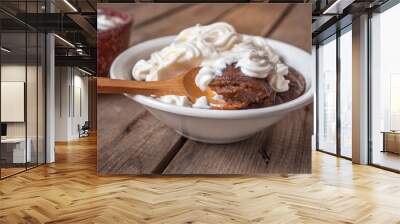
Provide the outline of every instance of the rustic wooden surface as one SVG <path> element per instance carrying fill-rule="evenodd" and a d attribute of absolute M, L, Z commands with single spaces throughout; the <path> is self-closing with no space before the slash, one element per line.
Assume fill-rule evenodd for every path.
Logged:
<path fill-rule="evenodd" d="M 241 174 L 290 173 L 306 173 L 311 172 L 312 105 L 291 113 L 288 117 L 270 128 L 243 142 L 223 145 L 216 145 L 200 143 L 183 138 L 151 116 L 143 107 L 121 95 L 98 95 L 98 115 L 97 170 L 101 174 Z M 256 35 L 266 36 L 286 42 L 308 51 L 311 47 L 311 9 L 309 5 L 272 4 L 120 4 L 97 4 L 101 7 L 110 8 L 132 14 L 136 24 L 132 27 L 130 45 L 150 39 L 167 35 L 172 35 L 189 26 L 197 24 L 206 24 L 218 21 L 225 21 L 234 25 L 238 32 Z M 267 159 L 265 151 L 269 157 L 269 162 L 265 163 Z"/>
<path fill-rule="evenodd" d="M 249 139 L 238 143 L 222 145 L 216 145 L 201 143 L 189 140 L 186 143 L 175 157 L 164 172 L 164 174 L 249 174 L 276 173 L 306 173 L 310 171 L 311 157 L 310 142 L 311 130 L 303 130 L 304 128 L 311 129 L 312 125 L 312 106 L 310 105 L 306 109 L 294 112 L 289 115 L 292 119 L 285 119 L 282 121 Z M 267 158 L 263 157 L 264 151 L 268 151 L 269 160 L 267 165 L 266 162 Z M 291 124 L 295 120 L 299 121 Z"/>
<path fill-rule="evenodd" d="M 153 173 L 157 171 L 159 166 L 163 166 L 163 159 L 167 157 L 173 152 L 175 144 L 179 143 L 181 137 L 172 130 L 156 120 L 150 113 L 141 106 L 135 103 L 131 103 L 131 100 L 125 97 L 121 98 L 110 95 L 101 96 L 101 103 L 98 104 L 99 115 L 98 116 L 99 121 L 98 130 L 100 140 L 98 142 L 98 154 L 97 161 L 104 173 L 117 173 L 121 174 L 144 173 Z"/>

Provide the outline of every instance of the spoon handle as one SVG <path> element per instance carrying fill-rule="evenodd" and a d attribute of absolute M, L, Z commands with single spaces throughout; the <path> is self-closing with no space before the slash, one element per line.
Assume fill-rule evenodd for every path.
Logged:
<path fill-rule="evenodd" d="M 97 93 L 108 93 L 117 94 L 126 93 L 130 94 L 151 95 L 161 96 L 164 95 L 182 95 L 181 87 L 179 89 L 175 80 L 151 81 L 147 82 L 143 81 L 125 80 L 110 79 L 102 77 L 97 77 Z"/>

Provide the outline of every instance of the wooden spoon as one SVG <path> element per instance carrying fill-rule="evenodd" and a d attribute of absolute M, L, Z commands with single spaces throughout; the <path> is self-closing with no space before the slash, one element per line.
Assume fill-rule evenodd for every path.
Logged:
<path fill-rule="evenodd" d="M 177 76 L 171 79 L 159 81 L 143 81 L 125 80 L 121 80 L 98 77 L 97 80 L 97 91 L 100 93 L 116 93 L 118 94 L 123 93 L 145 95 L 149 96 L 152 95 L 158 96 L 169 95 L 187 96 L 193 104 L 196 100 L 196 99 L 202 96 L 207 96 L 206 91 L 202 91 L 195 83 L 195 78 L 200 68 L 196 67 L 183 74 Z"/>

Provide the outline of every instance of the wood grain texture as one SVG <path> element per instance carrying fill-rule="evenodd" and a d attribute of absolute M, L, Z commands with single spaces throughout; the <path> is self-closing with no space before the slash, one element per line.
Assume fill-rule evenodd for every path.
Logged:
<path fill-rule="evenodd" d="M 282 21 L 275 31 L 271 33 L 272 34 L 268 37 L 278 40 L 289 43 L 302 49 L 308 52 L 311 52 L 312 41 L 311 34 L 311 22 L 305 23 L 302 21 L 311 21 L 311 4 L 308 4 L 309 7 L 304 7 L 304 5 L 294 4 L 294 6 L 287 16 L 284 16 Z"/>
<path fill-rule="evenodd" d="M 284 119 L 272 127 L 260 133 L 249 139 L 237 143 L 221 145 L 213 145 L 201 143 L 189 140 L 187 142 L 171 162 L 164 172 L 164 174 L 255 174 L 278 173 L 307 173 L 311 172 L 310 150 L 312 125 L 312 104 L 304 109 L 290 113 L 287 119 Z M 269 160 L 263 157 L 264 151 L 268 154 Z"/>
<path fill-rule="evenodd" d="M 221 21 L 227 22 L 233 25 L 238 32 L 247 34 L 252 35 L 263 35 L 264 30 L 269 30 L 273 24 L 273 22 L 277 20 L 289 5 L 287 4 L 242 4 L 241 7 L 234 10 L 219 19 Z"/>
<path fill-rule="evenodd" d="M 191 69 L 180 74 L 178 73 L 172 78 L 166 80 L 146 82 L 141 81 L 129 80 L 121 80 L 113 79 L 102 77 L 97 78 L 97 93 L 120 94 L 127 93 L 133 95 L 143 95 L 148 96 L 159 97 L 167 95 L 171 95 L 186 96 L 194 104 L 198 98 L 208 95 L 206 91 L 202 91 L 196 84 L 196 77 L 199 72 L 200 67 L 196 67 Z M 212 99 L 210 95 L 209 99 Z"/>
<path fill-rule="evenodd" d="M 310 172 L 312 118 L 312 109 L 303 110 L 294 112 L 284 120 L 275 126 L 246 141 L 230 145 L 211 145 L 199 143 L 176 136 L 173 132 L 159 123 L 155 118 L 148 116 L 142 119 L 132 128 L 126 128 L 136 114 L 144 113 L 141 106 L 125 98 L 114 96 L 112 103 L 103 101 L 103 96 L 97 101 L 104 106 L 99 112 L 103 118 L 98 121 L 103 123 L 103 128 L 99 130 L 99 160 L 112 157 L 106 165 L 102 165 L 102 173 L 110 173 L 140 174 L 135 158 L 141 163 L 140 154 L 134 151 L 152 151 L 152 153 L 164 152 L 164 154 L 156 154 L 154 159 L 148 153 L 146 161 L 158 161 L 157 165 L 145 168 L 147 173 L 182 174 L 224 174 L 299 173 Z M 196 24 L 207 24 L 219 21 L 225 21 L 230 23 L 236 28 L 238 32 L 262 36 L 267 35 L 272 38 L 285 41 L 306 50 L 310 48 L 311 32 L 311 27 L 307 25 L 297 26 L 305 21 L 311 21 L 311 13 L 307 14 L 310 6 L 304 6 L 297 9 L 295 5 L 287 4 L 174 4 L 167 7 L 162 4 L 137 4 L 133 7 L 122 10 L 136 18 L 136 25 L 132 26 L 131 45 L 150 39 L 175 34 L 183 29 Z M 271 161 L 266 165 L 259 151 L 263 148 L 267 148 Z M 152 127 L 158 127 L 150 130 L 163 133 L 151 133 L 147 130 L 142 134 L 135 134 L 141 126 Z M 143 137 L 152 135 L 159 139 L 143 143 Z M 118 164 L 118 156 L 125 156 L 123 166 Z M 100 135 L 106 136 L 107 140 L 102 140 Z M 125 136 L 121 138 L 124 129 Z M 112 147 L 115 143 L 119 147 Z M 163 160 L 161 155 L 166 155 Z"/>
<path fill-rule="evenodd" d="M 353 164 L 349 161 L 318 152 L 313 152 L 313 173 L 309 175 L 271 175 L 267 177 L 184 177 L 166 177 L 156 178 L 152 177 L 100 176 L 96 175 L 96 139 L 90 136 L 79 141 L 56 145 L 56 163 L 42 166 L 10 178 L 0 181 L 0 224 L 29 223 L 140 223 L 146 224 L 169 223 L 179 224 L 198 223 L 279 223 L 283 224 L 300 223 L 376 223 L 395 224 L 400 222 L 400 195 L 400 175 L 368 166 Z"/>
<path fill-rule="evenodd" d="M 179 142 L 181 137 L 161 123 L 142 107 L 135 103 L 132 103 L 130 99 L 119 95 L 99 95 L 98 100 L 98 111 L 100 112 L 98 118 L 98 137 L 99 139 L 97 147 L 98 155 L 97 161 L 98 171 L 101 174 L 151 174 L 157 170 L 160 165 L 173 149 L 175 144 Z"/>
<path fill-rule="evenodd" d="M 133 29 L 130 42 L 131 45 L 147 40 L 159 37 L 171 35 L 176 35 L 177 33 L 185 28 L 199 24 L 207 24 L 212 22 L 222 14 L 228 11 L 233 7 L 237 6 L 237 4 L 213 4 L 210 8 L 210 4 L 194 4 L 189 7 L 181 9 L 183 10 L 174 11 L 174 13 L 168 14 L 167 17 L 160 18 L 151 23 L 146 26 L 140 26 L 137 28 L 133 25 Z M 153 4 L 146 4 L 147 9 L 142 8 L 137 10 L 146 10 L 146 12 L 151 12 Z M 134 15 L 135 11 L 132 12 Z"/>

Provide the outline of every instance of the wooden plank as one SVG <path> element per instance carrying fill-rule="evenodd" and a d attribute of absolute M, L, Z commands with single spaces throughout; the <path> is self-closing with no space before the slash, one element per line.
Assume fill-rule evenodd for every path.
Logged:
<path fill-rule="evenodd" d="M 311 173 L 311 140 L 313 120 L 312 103 L 309 106 L 291 113 L 279 123 L 247 140 L 237 143 L 221 145 L 201 143 L 189 140 L 186 143 L 169 165 L 164 172 L 164 174 L 253 174 L 280 173 Z M 266 165 L 265 158 L 263 155 L 265 151 L 269 155 L 270 160 Z"/>
<path fill-rule="evenodd" d="M 98 121 L 97 164 L 97 171 L 101 174 L 150 174 L 160 172 L 168 161 L 166 158 L 169 158 L 175 154 L 177 149 L 175 145 L 179 144 L 182 138 L 172 130 L 168 128 L 157 120 L 141 106 L 126 97 L 119 95 L 98 95 Z"/>
<path fill-rule="evenodd" d="M 159 37 L 170 35 L 176 35 L 180 31 L 188 27 L 198 24 L 208 24 L 213 21 L 225 12 L 232 10 L 233 7 L 237 7 L 239 4 L 213 4 L 211 8 L 209 4 L 198 4 L 188 7 L 173 14 L 171 14 L 166 18 L 159 19 L 150 24 L 138 28 L 133 30 L 130 41 L 131 45 L 147 40 Z M 146 9 L 144 8 L 140 9 L 151 13 L 152 6 L 158 4 L 148 4 L 142 7 L 149 7 Z"/>
<path fill-rule="evenodd" d="M 261 35 L 273 25 L 273 21 L 277 20 L 285 10 L 288 6 L 288 4 L 273 4 L 257 3 L 252 4 L 243 4 L 242 7 L 226 15 L 219 20 L 232 24 L 238 32 L 246 34 L 255 35 Z"/>
<path fill-rule="evenodd" d="M 247 34 L 265 36 L 271 34 L 267 37 L 289 43 L 310 52 L 311 50 L 311 23 L 306 23 L 303 21 L 311 21 L 311 5 L 307 4 L 301 4 L 275 3 L 273 4 L 257 3 L 247 4 L 220 19 L 222 21 L 228 22 L 234 26 L 238 32 Z M 275 24 L 278 20 L 279 23 Z"/>
<path fill-rule="evenodd" d="M 311 53 L 311 43 L 312 39 L 311 34 L 312 34 L 311 27 L 311 22 L 303 22 L 312 20 L 311 16 L 312 16 L 311 12 L 312 8 L 311 9 L 311 4 L 294 4 L 294 8 L 290 11 L 289 15 L 285 16 L 282 22 L 277 28 L 270 36 L 270 38 L 293 44 L 293 45 L 301 48 Z"/>

